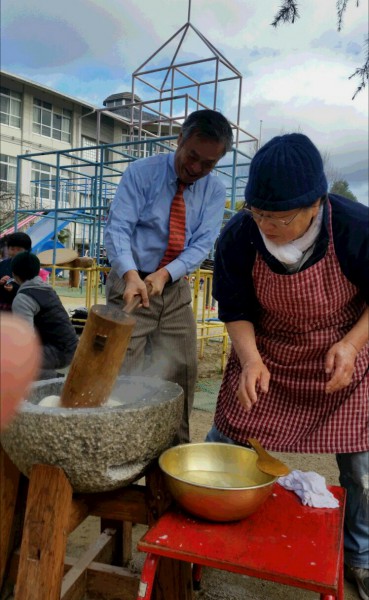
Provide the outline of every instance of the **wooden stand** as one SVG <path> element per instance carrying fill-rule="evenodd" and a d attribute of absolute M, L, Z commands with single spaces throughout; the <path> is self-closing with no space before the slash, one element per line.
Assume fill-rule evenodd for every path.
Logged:
<path fill-rule="evenodd" d="M 105 600 L 136 600 L 138 592 L 140 577 L 122 566 L 130 557 L 131 547 L 129 543 L 132 522 L 151 525 L 164 513 L 171 503 L 171 499 L 165 489 L 161 473 L 156 463 L 145 474 L 145 485 L 133 484 L 115 491 L 92 494 L 74 494 L 62 468 L 46 465 L 35 465 L 30 475 L 20 552 L 14 549 L 14 526 L 17 516 L 17 498 L 19 489 L 20 473 L 0 447 L 1 471 L 0 521 L 1 525 L 0 596 L 5 584 L 15 584 L 15 600 L 81 600 L 85 598 Z M 177 560 L 162 559 L 157 570 L 152 597 L 156 600 L 192 600 L 191 565 Z M 104 530 L 98 538 L 79 559 L 72 559 L 65 556 L 67 536 L 90 515 L 101 517 Z"/>

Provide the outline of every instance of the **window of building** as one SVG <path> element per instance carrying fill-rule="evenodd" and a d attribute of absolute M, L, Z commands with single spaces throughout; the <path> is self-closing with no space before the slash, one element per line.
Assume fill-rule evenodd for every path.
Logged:
<path fill-rule="evenodd" d="M 96 140 L 94 140 L 85 136 L 82 136 L 82 145 L 84 149 L 82 152 L 82 158 L 95 162 L 96 160 L 96 149 L 88 149 L 95 146 L 96 146 Z"/>
<path fill-rule="evenodd" d="M 8 155 L 0 154 L 0 188 L 1 192 L 9 192 L 14 193 L 15 191 L 16 185 L 17 159 Z"/>
<path fill-rule="evenodd" d="M 7 125 L 14 127 L 21 128 L 22 95 L 20 93 L 16 92 L 4 87 L 0 87 L 1 99 L 1 105 L 0 109 L 1 119 L 1 123 Z"/>
<path fill-rule="evenodd" d="M 89 160 L 93 162 L 100 161 L 101 157 L 101 149 L 98 154 L 98 159 L 96 159 L 96 144 L 97 146 L 96 140 L 82 135 L 82 144 L 83 148 L 82 154 L 82 158 Z M 108 148 L 103 148 L 103 159 L 106 163 L 109 159 L 109 152 Z"/>
<path fill-rule="evenodd" d="M 131 155 L 140 158 L 146 157 L 150 155 L 150 153 L 165 153 L 168 151 L 166 147 L 160 146 L 155 144 L 145 143 L 145 140 L 153 140 L 155 137 L 155 135 L 150 135 L 142 132 L 140 142 L 138 134 L 131 136 L 123 131 L 122 134 L 122 142 L 136 142 L 136 144 L 131 144 L 126 146 L 125 150 L 129 151 Z M 168 142 L 164 143 L 168 145 Z"/>
<path fill-rule="evenodd" d="M 50 166 L 32 162 L 31 189 L 32 198 L 43 200 L 56 200 L 55 175 L 55 169 Z"/>
<path fill-rule="evenodd" d="M 72 112 L 66 109 L 53 106 L 51 103 L 34 98 L 33 109 L 33 132 L 38 134 L 58 140 L 69 142 L 71 141 L 71 134 Z"/>
<path fill-rule="evenodd" d="M 146 134 L 141 134 L 141 138 L 137 135 L 131 136 L 123 132 L 122 137 L 122 142 L 136 142 L 136 144 L 127 145 L 127 149 L 131 155 L 136 157 L 141 158 L 149 156 L 150 150 L 149 151 L 150 145 L 144 142 L 147 138 Z"/>
<path fill-rule="evenodd" d="M 35 205 L 39 205 L 40 208 L 51 207 L 56 199 L 57 180 L 56 179 L 56 168 L 49 165 L 33 162 L 32 161 L 31 182 L 31 195 Z M 68 173 L 60 169 L 59 180 L 59 193 L 58 208 L 69 208 L 70 202 L 70 193 L 73 186 Z"/>

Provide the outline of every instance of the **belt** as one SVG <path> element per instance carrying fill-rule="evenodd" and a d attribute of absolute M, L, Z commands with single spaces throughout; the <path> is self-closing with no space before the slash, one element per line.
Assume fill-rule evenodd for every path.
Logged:
<path fill-rule="evenodd" d="M 147 276 L 151 274 L 151 272 L 145 272 L 138 270 L 138 273 L 141 279 L 144 280 Z M 168 286 L 171 286 L 177 284 L 180 280 L 181 279 L 174 281 L 170 281 L 165 284 L 166 288 Z"/>

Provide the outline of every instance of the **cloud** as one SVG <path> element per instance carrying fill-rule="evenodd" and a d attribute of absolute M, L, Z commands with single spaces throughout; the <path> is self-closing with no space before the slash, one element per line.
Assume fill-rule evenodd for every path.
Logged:
<path fill-rule="evenodd" d="M 81 56 L 88 50 L 88 45 L 81 34 L 71 25 L 58 19 L 51 19 L 46 16 L 29 15 L 21 17 L 6 28 L 3 34 L 6 41 L 2 58 L 3 63 L 12 66 L 22 65 L 26 67 L 38 69 L 58 67 L 72 61 Z M 67 38 L 69 44 L 64 44 Z"/>
<path fill-rule="evenodd" d="M 279 4 L 268 0 L 196 0 L 191 6 L 191 22 L 243 75 L 241 126 L 258 138 L 261 120 L 263 142 L 282 131 L 302 130 L 311 136 L 320 149 L 329 151 L 334 166 L 365 193 L 368 126 L 367 89 L 351 101 L 357 81 L 347 79 L 364 61 L 363 42 L 367 32 L 368 6 L 362 1 L 357 9 L 355 1 L 348 3 L 342 31 L 336 31 L 336 4 L 334 0 L 311 0 L 300 4 L 301 18 L 293 25 L 287 24 L 274 28 L 270 25 Z M 108 94 L 131 89 L 131 74 L 154 53 L 187 22 L 189 3 L 177 0 L 65 0 L 58 2 L 47 0 L 2 0 L 2 64 L 3 68 L 100 106 Z M 233 121 L 237 120 L 238 81 L 218 85 L 218 107 Z M 190 34 L 178 59 L 196 60 L 209 56 L 209 52 L 196 35 Z M 179 37 L 165 47 L 154 63 L 163 65 L 163 55 L 170 61 L 178 47 Z M 193 69 L 201 82 L 214 73 L 213 62 Z M 145 99 L 153 99 L 157 94 L 142 85 L 137 92 Z M 204 97 L 209 98 L 204 88 Z"/>

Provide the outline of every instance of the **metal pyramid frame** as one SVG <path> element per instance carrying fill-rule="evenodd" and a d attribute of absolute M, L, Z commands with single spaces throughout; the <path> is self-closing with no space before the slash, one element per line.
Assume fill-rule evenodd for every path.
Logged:
<path fill-rule="evenodd" d="M 238 99 L 235 118 L 233 122 L 226 114 L 234 131 L 235 146 L 239 147 L 240 143 L 252 144 L 254 148 L 258 146 L 258 139 L 240 127 L 241 100 L 242 94 L 242 73 L 190 22 L 191 0 L 189 0 L 188 21 L 135 70 L 132 75 L 132 99 L 137 93 L 137 88 L 140 84 L 149 88 L 157 94 L 157 98 L 149 101 L 135 102 L 130 105 L 131 111 L 130 124 L 132 135 L 140 135 L 147 125 L 155 124 L 158 128 L 157 135 L 161 135 L 162 127 L 165 123 L 165 134 L 177 133 L 179 127 L 190 112 L 203 108 L 217 109 L 221 84 L 228 82 L 235 82 Z M 179 60 L 181 51 L 184 52 L 185 42 L 193 33 L 210 53 L 209 57 L 196 60 Z M 168 64 L 163 64 L 161 57 L 171 44 L 175 46 L 173 55 Z M 206 76 L 211 67 L 214 74 L 203 79 L 200 72 L 201 67 Z M 202 93 L 205 89 L 207 95 L 206 102 L 202 98 Z M 159 66 L 154 65 L 155 60 L 159 60 Z M 152 119 L 148 118 L 148 110 L 152 115 Z"/>

